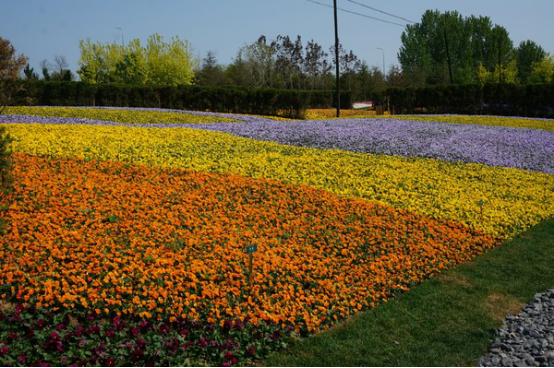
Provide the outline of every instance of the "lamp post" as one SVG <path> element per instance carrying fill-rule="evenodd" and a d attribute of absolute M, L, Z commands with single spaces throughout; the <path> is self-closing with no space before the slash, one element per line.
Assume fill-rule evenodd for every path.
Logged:
<path fill-rule="evenodd" d="M 385 62 L 385 56 L 384 49 L 379 47 L 375 48 L 378 49 L 382 51 L 383 65 L 383 74 L 384 80 L 386 79 Z"/>
<path fill-rule="evenodd" d="M 118 27 L 115 28 L 118 29 L 119 29 L 121 33 L 122 46 L 124 46 L 124 41 L 123 32 L 122 28 Z"/>

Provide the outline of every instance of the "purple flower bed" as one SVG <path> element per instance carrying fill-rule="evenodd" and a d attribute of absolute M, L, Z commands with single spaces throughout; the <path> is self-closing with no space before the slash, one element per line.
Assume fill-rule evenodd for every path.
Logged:
<path fill-rule="evenodd" d="M 493 166 L 501 166 L 554 174 L 554 132 L 535 129 L 504 127 L 391 119 L 354 119 L 290 122 L 277 121 L 256 117 L 245 117 L 229 114 L 221 114 L 220 116 L 241 119 L 241 123 L 173 124 L 132 124 L 131 126 L 168 128 L 183 127 L 223 132 L 252 139 L 271 141 L 284 144 L 324 149 L 339 149 L 353 152 L 434 158 L 442 160 L 478 163 Z M 110 125 L 131 125 L 98 120 L 17 115 L 0 115 L 0 123 L 81 124 Z"/>
<path fill-rule="evenodd" d="M 193 128 L 224 132 L 243 137 L 260 140 L 272 141 L 284 144 L 325 149 L 339 149 L 353 152 L 434 158 L 442 160 L 478 163 L 494 166 L 501 166 L 554 174 L 554 132 L 534 129 L 418 121 L 394 119 L 371 119 L 349 119 L 322 121 L 285 122 L 267 121 L 259 121 L 251 123 L 204 124 L 186 125 Z"/>

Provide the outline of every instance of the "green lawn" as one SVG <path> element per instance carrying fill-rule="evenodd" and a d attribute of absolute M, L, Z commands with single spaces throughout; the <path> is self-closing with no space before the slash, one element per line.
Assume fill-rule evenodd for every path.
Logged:
<path fill-rule="evenodd" d="M 493 336 L 492 330 L 501 326 L 506 313 L 516 313 L 537 293 L 554 287 L 554 219 L 550 219 L 469 263 L 458 267 L 427 281 L 386 304 L 381 305 L 319 335 L 298 341 L 286 350 L 272 355 L 261 364 L 271 366 L 477 366 L 479 357 L 486 352 Z"/>

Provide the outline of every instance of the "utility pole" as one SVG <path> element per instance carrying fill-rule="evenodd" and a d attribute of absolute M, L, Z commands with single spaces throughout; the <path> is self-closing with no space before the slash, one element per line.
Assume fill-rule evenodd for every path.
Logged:
<path fill-rule="evenodd" d="M 336 110 L 336 114 L 337 118 L 340 117 L 340 87 L 339 64 L 339 46 L 338 29 L 337 6 L 337 0 L 334 0 L 334 16 L 335 38 L 335 53 L 336 75 L 336 103 L 337 105 Z"/>
<path fill-rule="evenodd" d="M 375 48 L 378 49 L 382 51 L 383 63 L 383 78 L 386 79 L 385 61 L 385 56 L 384 49 L 379 47 Z"/>

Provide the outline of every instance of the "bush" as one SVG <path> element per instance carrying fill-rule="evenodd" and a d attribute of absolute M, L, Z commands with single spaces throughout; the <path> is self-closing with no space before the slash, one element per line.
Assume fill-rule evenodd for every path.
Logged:
<path fill-rule="evenodd" d="M 335 93 L 331 91 L 306 91 L 271 89 L 250 89 L 242 87 L 158 86 L 140 86 L 113 84 L 102 84 L 94 85 L 82 82 L 69 82 L 33 81 L 25 92 L 27 100 L 32 100 L 31 104 L 39 105 L 90 106 L 149 107 L 252 114 L 265 115 L 275 115 L 293 118 L 303 118 L 307 108 L 328 108 L 335 107 Z M 341 92 L 341 108 L 350 108 L 352 104 L 352 96 L 350 92 Z"/>
<path fill-rule="evenodd" d="M 527 86 L 505 83 L 495 83 L 482 86 L 476 84 L 431 86 L 416 88 L 390 88 L 386 90 L 386 94 L 389 99 L 391 107 L 393 113 L 443 113 L 476 114 L 512 115 L 538 117 L 554 117 L 554 84 L 536 84 Z"/>

